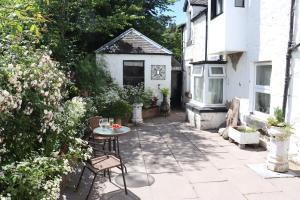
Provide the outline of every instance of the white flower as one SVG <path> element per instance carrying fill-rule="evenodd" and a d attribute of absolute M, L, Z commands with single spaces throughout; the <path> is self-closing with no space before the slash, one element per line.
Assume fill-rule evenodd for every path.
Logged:
<path fill-rule="evenodd" d="M 9 63 L 11 64 L 8 64 L 8 68 L 11 69 L 14 67 L 13 64 Z"/>

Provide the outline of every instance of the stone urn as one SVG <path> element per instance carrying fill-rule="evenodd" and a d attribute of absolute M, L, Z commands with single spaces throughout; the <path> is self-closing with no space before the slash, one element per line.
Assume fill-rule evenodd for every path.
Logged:
<path fill-rule="evenodd" d="M 167 97 L 167 95 L 163 95 L 163 101 L 161 103 L 160 108 L 160 112 L 166 116 L 170 111 L 170 107 Z"/>
<path fill-rule="evenodd" d="M 270 136 L 269 148 L 269 152 L 267 158 L 267 168 L 272 171 L 279 172 L 284 173 L 282 172 L 287 172 L 289 168 L 288 160 L 289 140 L 290 135 L 282 128 L 280 127 L 274 127 L 272 126 L 268 131 L 268 132 Z"/>
<path fill-rule="evenodd" d="M 143 123 L 142 113 L 142 109 L 143 105 L 142 103 L 134 103 L 133 106 L 132 121 L 135 124 L 139 124 Z"/>

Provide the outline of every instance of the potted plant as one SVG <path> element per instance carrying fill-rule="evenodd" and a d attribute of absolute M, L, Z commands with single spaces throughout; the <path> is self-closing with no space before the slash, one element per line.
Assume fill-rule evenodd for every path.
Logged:
<path fill-rule="evenodd" d="M 170 106 L 167 98 L 169 94 L 169 88 L 163 88 L 160 90 L 163 96 L 163 100 L 160 106 L 160 110 L 162 114 L 163 113 L 165 116 L 169 113 L 170 109 Z"/>
<path fill-rule="evenodd" d="M 115 102 L 114 101 L 110 108 L 110 116 L 113 117 L 114 117 L 115 123 L 120 124 L 126 124 L 124 123 L 128 122 L 128 118 L 130 117 L 132 108 L 131 107 L 129 103 L 123 100 L 119 100 Z"/>
<path fill-rule="evenodd" d="M 230 126 L 228 132 L 229 140 L 230 142 L 234 141 L 238 143 L 240 148 L 242 149 L 246 147 L 244 146 L 247 144 L 253 144 L 258 145 L 259 143 L 259 138 L 260 134 L 255 127 L 242 126 L 238 126 L 233 128 L 231 127 Z"/>
<path fill-rule="evenodd" d="M 144 89 L 144 84 L 141 83 L 136 86 L 131 86 L 129 85 L 124 87 L 124 96 L 123 98 L 132 105 L 132 121 L 134 124 L 138 124 L 143 123 L 142 112 L 143 103 L 145 94 Z"/>
<path fill-rule="evenodd" d="M 287 172 L 289 167 L 288 162 L 289 138 L 292 133 L 291 129 L 292 129 L 290 125 L 284 121 L 284 116 L 282 110 L 279 108 L 275 108 L 274 113 L 274 117 L 269 117 L 267 121 L 268 131 L 269 136 L 270 134 L 269 148 L 269 152 L 267 158 L 267 168 L 270 170 L 278 172 Z"/>

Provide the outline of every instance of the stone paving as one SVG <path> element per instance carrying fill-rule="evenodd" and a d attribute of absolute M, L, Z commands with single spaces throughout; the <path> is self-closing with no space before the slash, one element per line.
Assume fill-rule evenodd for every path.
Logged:
<path fill-rule="evenodd" d="M 113 183 L 111 183 L 103 177 L 97 178 L 89 199 L 120 200 L 238 200 L 300 200 L 300 178 L 286 178 L 264 179 L 258 175 L 247 166 L 247 164 L 263 163 L 266 159 L 267 152 L 262 149 L 254 149 L 254 147 L 248 147 L 243 150 L 239 149 L 237 145 L 224 140 L 214 131 L 200 131 L 188 126 L 184 121 L 186 115 L 182 112 L 174 112 L 167 118 L 161 117 L 148 120 L 141 126 L 132 128 L 132 132 L 126 136 L 120 137 L 120 148 L 122 153 L 122 157 L 126 164 L 129 176 L 145 177 L 147 184 L 143 186 L 138 184 L 132 187 L 128 187 L 129 194 L 126 196 L 122 187 L 115 182 L 120 176 L 120 170 L 117 169 L 113 170 Z M 75 173 L 70 179 L 69 183 L 63 190 L 62 195 L 62 199 L 68 199 L 72 200 L 81 199 L 85 199 L 87 192 L 92 181 L 92 177 L 90 173 L 86 171 L 78 191 L 74 192 L 74 185 L 78 180 L 79 176 L 79 172 Z"/>

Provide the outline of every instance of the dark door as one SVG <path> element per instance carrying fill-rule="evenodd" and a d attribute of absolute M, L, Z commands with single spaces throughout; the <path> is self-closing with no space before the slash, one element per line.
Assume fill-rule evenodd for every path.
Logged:
<path fill-rule="evenodd" d="M 182 72 L 180 71 L 172 71 L 171 78 L 171 91 L 172 89 L 171 98 L 171 106 L 174 110 L 174 108 L 179 108 L 181 107 L 182 93 Z"/>

